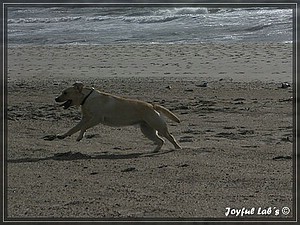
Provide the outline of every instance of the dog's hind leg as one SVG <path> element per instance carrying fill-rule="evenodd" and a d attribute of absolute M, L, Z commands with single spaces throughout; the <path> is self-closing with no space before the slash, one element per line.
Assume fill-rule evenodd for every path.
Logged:
<path fill-rule="evenodd" d="M 153 116 L 147 118 L 146 122 L 154 131 L 158 131 L 158 135 L 162 137 L 164 137 L 172 143 L 176 149 L 181 149 L 181 147 L 177 142 L 173 136 L 169 133 L 168 128 L 166 123 L 162 117 L 160 117 L 160 114 L 155 112 L 156 113 L 151 115 Z"/>
<path fill-rule="evenodd" d="M 154 152 L 158 152 L 160 150 L 164 143 L 164 140 L 160 137 L 158 135 L 156 130 L 152 128 L 146 123 L 144 122 L 145 123 L 141 123 L 140 126 L 142 133 L 148 138 L 154 142 L 157 146 L 154 151 Z"/>
<path fill-rule="evenodd" d="M 159 131 L 158 132 L 159 135 L 164 137 L 168 139 L 174 146 L 176 149 L 181 149 L 181 147 L 177 142 L 173 136 L 173 135 L 170 134 L 167 128 L 164 129 Z"/>

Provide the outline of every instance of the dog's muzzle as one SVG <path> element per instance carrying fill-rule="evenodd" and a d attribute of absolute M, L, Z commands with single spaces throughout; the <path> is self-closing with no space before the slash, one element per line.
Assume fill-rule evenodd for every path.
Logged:
<path fill-rule="evenodd" d="M 67 101 L 60 105 L 59 104 L 60 108 L 62 105 L 64 109 L 68 109 L 71 105 L 72 104 L 72 100 L 67 100 Z M 55 98 L 56 103 L 57 102 L 62 102 L 58 99 L 60 98 Z"/>

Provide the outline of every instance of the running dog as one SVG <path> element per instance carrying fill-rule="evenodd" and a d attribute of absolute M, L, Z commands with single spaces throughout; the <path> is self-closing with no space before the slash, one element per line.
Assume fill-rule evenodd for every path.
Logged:
<path fill-rule="evenodd" d="M 62 139 L 72 135 L 77 132 L 80 131 L 77 141 L 80 141 L 83 137 L 86 130 L 100 123 L 109 126 L 122 126 L 139 125 L 143 134 L 148 138 L 153 141 L 156 145 L 154 152 L 158 152 L 164 144 L 163 136 L 172 143 L 176 149 L 181 149 L 181 147 L 169 132 L 165 121 L 160 114 L 161 113 L 170 119 L 180 124 L 179 118 L 166 108 L 160 105 L 147 103 L 139 100 L 129 99 L 98 91 L 93 88 L 87 88 L 80 82 L 76 82 L 73 86 L 64 90 L 61 95 L 54 99 L 57 102 L 65 102 L 59 106 L 61 106 L 65 109 L 67 109 L 71 106 L 81 106 L 82 116 L 81 121 L 75 126 L 65 133 L 57 135 L 57 138 Z"/>

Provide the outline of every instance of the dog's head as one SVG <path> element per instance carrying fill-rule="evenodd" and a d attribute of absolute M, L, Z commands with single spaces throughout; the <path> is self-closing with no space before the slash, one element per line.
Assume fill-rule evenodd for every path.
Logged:
<path fill-rule="evenodd" d="M 73 86 L 68 88 L 63 91 L 61 95 L 55 98 L 55 101 L 58 102 L 65 102 L 59 106 L 63 106 L 65 110 L 71 106 L 75 105 L 79 106 L 81 102 L 83 97 L 82 90 L 84 86 L 83 83 L 79 82 L 76 82 Z"/>

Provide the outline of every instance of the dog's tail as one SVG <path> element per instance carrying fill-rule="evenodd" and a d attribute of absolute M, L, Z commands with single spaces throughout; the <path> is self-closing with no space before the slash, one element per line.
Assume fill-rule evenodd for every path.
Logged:
<path fill-rule="evenodd" d="M 171 111 L 164 107 L 156 104 L 153 104 L 153 108 L 159 112 L 163 113 L 166 116 L 170 119 L 175 122 L 180 123 L 180 119 L 174 114 Z"/>

